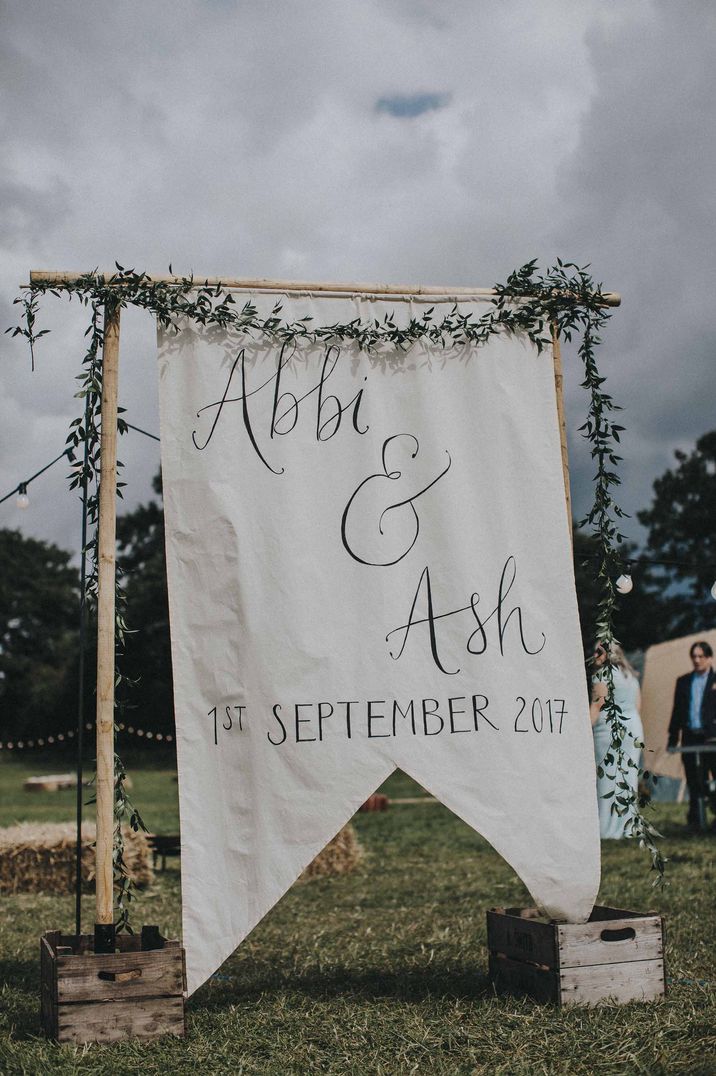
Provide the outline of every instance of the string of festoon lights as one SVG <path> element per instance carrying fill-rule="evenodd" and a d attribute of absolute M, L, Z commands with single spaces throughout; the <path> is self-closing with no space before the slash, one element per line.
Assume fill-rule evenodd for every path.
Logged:
<path fill-rule="evenodd" d="M 73 448 L 69 447 L 29 477 L 19 482 L 7 493 L 0 498 L 0 505 L 16 494 L 16 506 L 22 510 L 26 510 L 31 505 L 28 493 L 28 486 L 39 477 L 56 464 L 65 458 L 70 465 L 72 471 L 79 473 L 83 467 L 82 461 L 78 460 Z M 123 421 L 123 425 L 154 440 L 159 441 L 159 437 L 128 422 Z"/>
<path fill-rule="evenodd" d="M 634 581 L 632 573 L 632 565 L 646 564 L 666 567 L 696 568 L 704 568 L 703 564 L 697 565 L 693 563 L 678 560 L 649 558 L 644 556 L 640 556 L 631 562 L 627 562 L 624 573 L 615 580 L 615 588 L 619 594 L 626 595 L 633 591 Z M 716 579 L 709 592 L 712 599 L 716 602 Z"/>
<path fill-rule="evenodd" d="M 74 739 L 77 734 L 77 730 L 73 728 L 63 732 L 43 737 L 31 738 L 20 738 L 10 741 L 0 741 L 0 750 L 17 751 L 60 746 Z M 170 744 L 174 742 L 173 735 L 134 727 L 119 722 L 116 726 L 118 731 L 141 738 L 149 742 Z M 84 727 L 86 731 L 91 732 L 96 728 L 94 723 L 87 722 Z"/>

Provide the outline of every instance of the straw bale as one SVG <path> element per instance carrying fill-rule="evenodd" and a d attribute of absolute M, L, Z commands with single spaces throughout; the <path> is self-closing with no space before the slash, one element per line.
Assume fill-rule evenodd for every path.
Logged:
<path fill-rule="evenodd" d="M 59 790 L 64 790 L 76 787 L 77 781 L 77 774 L 69 773 L 29 777 L 23 783 L 23 788 L 28 791 L 42 791 L 55 792 Z"/>
<path fill-rule="evenodd" d="M 69 893 L 75 889 L 75 826 L 71 823 L 24 823 L 0 829 L 0 893 L 28 892 Z M 138 886 L 148 885 L 154 878 L 151 862 L 151 850 L 144 834 L 127 828 L 124 832 L 125 848 L 124 858 L 131 877 Z M 87 887 L 92 888 L 94 880 L 94 856 L 95 826 L 89 822 L 82 825 L 82 878 Z"/>
<path fill-rule="evenodd" d="M 354 870 L 363 857 L 363 851 L 357 837 L 354 827 L 349 823 L 331 840 L 306 869 L 301 876 L 301 881 L 307 881 L 317 877 L 333 876 L 348 873 Z"/>

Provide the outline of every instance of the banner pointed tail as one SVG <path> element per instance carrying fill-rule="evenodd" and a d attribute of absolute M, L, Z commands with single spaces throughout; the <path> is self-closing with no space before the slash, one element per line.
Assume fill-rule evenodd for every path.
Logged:
<path fill-rule="evenodd" d="M 593 792 L 594 766 L 586 773 L 582 784 L 556 783 L 547 790 L 541 782 L 525 781 L 522 772 L 499 778 L 499 792 L 495 793 L 496 775 L 465 757 L 453 767 L 449 780 L 445 781 L 438 767 L 425 767 L 402 761 L 401 767 L 455 814 L 484 837 L 517 874 L 529 891 L 535 903 L 548 917 L 572 923 L 585 922 L 592 911 L 600 885 L 599 831 Z"/>
<path fill-rule="evenodd" d="M 182 916 L 188 995 L 192 994 L 225 961 L 367 799 L 394 769 L 381 759 L 370 759 L 347 775 L 340 772 L 322 774 L 320 780 L 308 773 L 288 775 L 275 788 L 256 782 L 245 788 L 223 789 L 221 814 L 211 820 L 212 827 L 207 833 L 207 812 L 181 812 L 182 842 Z M 179 764 L 184 773 L 180 790 L 181 803 L 190 803 L 194 792 L 202 793 L 193 776 L 196 766 Z M 184 747 L 179 747 L 179 758 L 184 758 Z M 257 771 L 261 761 L 253 761 Z"/>

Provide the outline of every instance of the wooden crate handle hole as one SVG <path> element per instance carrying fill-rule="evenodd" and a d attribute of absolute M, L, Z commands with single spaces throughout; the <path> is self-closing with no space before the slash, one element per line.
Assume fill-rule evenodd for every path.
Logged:
<path fill-rule="evenodd" d="M 105 981 L 114 982 L 123 982 L 138 979 L 142 976 L 142 968 L 136 968 L 121 972 L 103 971 L 98 972 L 98 978 Z"/>
<path fill-rule="evenodd" d="M 634 928 L 628 927 L 618 929 L 603 929 L 600 936 L 604 942 L 616 942 L 635 939 L 636 935 Z"/>

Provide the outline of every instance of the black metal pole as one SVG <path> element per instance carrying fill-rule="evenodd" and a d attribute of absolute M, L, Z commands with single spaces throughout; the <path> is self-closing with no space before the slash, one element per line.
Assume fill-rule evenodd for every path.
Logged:
<path fill-rule="evenodd" d="M 707 827 L 706 804 L 706 792 L 704 778 L 704 770 L 701 752 L 697 750 L 694 754 L 695 776 L 694 784 L 697 790 L 695 806 L 696 820 L 696 826 L 700 832 L 706 831 Z"/>
<path fill-rule="evenodd" d="M 75 891 L 75 932 L 79 940 L 81 932 L 82 858 L 83 775 L 84 709 L 86 629 L 87 624 L 86 575 L 87 515 L 87 475 L 89 446 L 87 438 L 84 443 L 83 470 L 81 487 L 82 491 L 81 557 L 80 570 L 80 611 L 79 634 L 79 673 L 77 732 L 77 776 L 76 799 L 76 868 Z M 86 399 L 85 414 L 85 437 L 87 433 L 89 411 L 89 395 Z"/>

